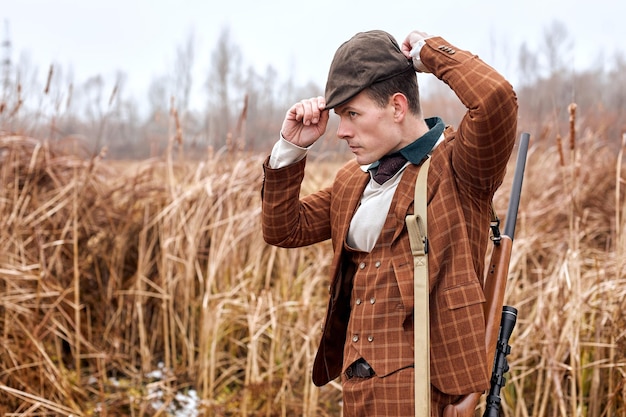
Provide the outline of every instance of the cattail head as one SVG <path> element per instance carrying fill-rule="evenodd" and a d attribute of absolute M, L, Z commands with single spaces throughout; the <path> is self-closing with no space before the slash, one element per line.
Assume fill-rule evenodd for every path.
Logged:
<path fill-rule="evenodd" d="M 570 150 L 575 150 L 576 130 L 575 124 L 576 122 L 576 112 L 577 106 L 575 103 L 571 103 L 568 107 L 569 117 L 569 140 Z"/>
<path fill-rule="evenodd" d="M 51 82 L 53 74 L 53 65 L 50 65 L 46 85 L 44 90 L 44 94 L 48 95 L 50 88 Z"/>

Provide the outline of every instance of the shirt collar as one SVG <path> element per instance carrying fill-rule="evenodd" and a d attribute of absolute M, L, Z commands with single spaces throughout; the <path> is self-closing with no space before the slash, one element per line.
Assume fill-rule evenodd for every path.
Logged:
<path fill-rule="evenodd" d="M 399 151 L 408 161 L 418 166 L 428 154 L 430 154 L 440 138 L 444 130 L 445 126 L 443 120 L 439 117 L 426 118 L 425 121 L 429 129 L 426 133 Z M 371 169 L 376 168 L 379 164 L 379 160 L 371 164 L 361 166 L 362 170 L 366 172 Z"/>

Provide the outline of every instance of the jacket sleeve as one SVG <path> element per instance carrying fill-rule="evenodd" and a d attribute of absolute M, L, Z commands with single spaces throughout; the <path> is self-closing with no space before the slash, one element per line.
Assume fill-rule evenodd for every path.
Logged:
<path fill-rule="evenodd" d="M 517 98 L 511 84 L 500 74 L 477 56 L 456 47 L 439 37 L 428 38 L 420 53 L 420 60 L 435 76 L 447 84 L 455 93 L 467 110 L 457 130 L 452 161 L 453 168 L 460 184 L 464 184 L 475 192 L 492 193 L 501 184 L 515 141 L 517 126 Z"/>
<path fill-rule="evenodd" d="M 266 242 L 275 246 L 291 248 L 305 246 L 326 240 L 331 237 L 330 218 L 330 205 L 331 193 L 330 188 L 323 189 L 300 199 L 302 181 L 304 177 L 305 159 L 283 168 L 275 169 L 269 168 L 269 157 L 263 165 L 264 175 L 262 194 L 262 225 L 263 235 Z"/>

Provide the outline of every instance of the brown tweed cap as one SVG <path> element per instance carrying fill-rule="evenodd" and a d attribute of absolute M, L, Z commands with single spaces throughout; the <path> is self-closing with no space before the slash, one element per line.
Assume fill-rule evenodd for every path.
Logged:
<path fill-rule="evenodd" d="M 412 62 L 404 55 L 395 39 L 389 34 L 380 30 L 371 31 L 358 33 L 339 47 L 334 56 L 329 72 L 325 90 L 326 109 L 331 109 L 346 102 L 368 87 L 378 82 L 383 81 L 405 72 L 413 69 Z"/>

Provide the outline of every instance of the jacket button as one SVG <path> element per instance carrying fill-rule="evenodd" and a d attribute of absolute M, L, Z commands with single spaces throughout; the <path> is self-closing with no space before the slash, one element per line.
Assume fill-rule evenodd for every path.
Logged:
<path fill-rule="evenodd" d="M 360 270 L 361 269 L 364 269 L 366 265 L 365 262 L 361 262 L 359 265 Z"/>
<path fill-rule="evenodd" d="M 371 297 L 373 298 L 370 298 L 370 304 L 373 304 L 371 305 L 375 304 L 376 300 L 375 297 Z"/>
<path fill-rule="evenodd" d="M 381 266 L 381 262 L 380 261 L 376 261 L 375 266 L 377 268 L 379 268 Z"/>
<path fill-rule="evenodd" d="M 362 301 L 360 298 L 358 298 L 355 300 L 355 304 L 357 305 L 361 305 Z"/>
<path fill-rule="evenodd" d="M 372 335 L 369 335 L 367 339 L 369 342 L 373 342 L 374 338 Z"/>
<path fill-rule="evenodd" d="M 356 343 L 357 341 L 358 343 L 359 337 L 358 335 L 357 335 L 353 335 L 352 340 L 352 341 Z"/>

